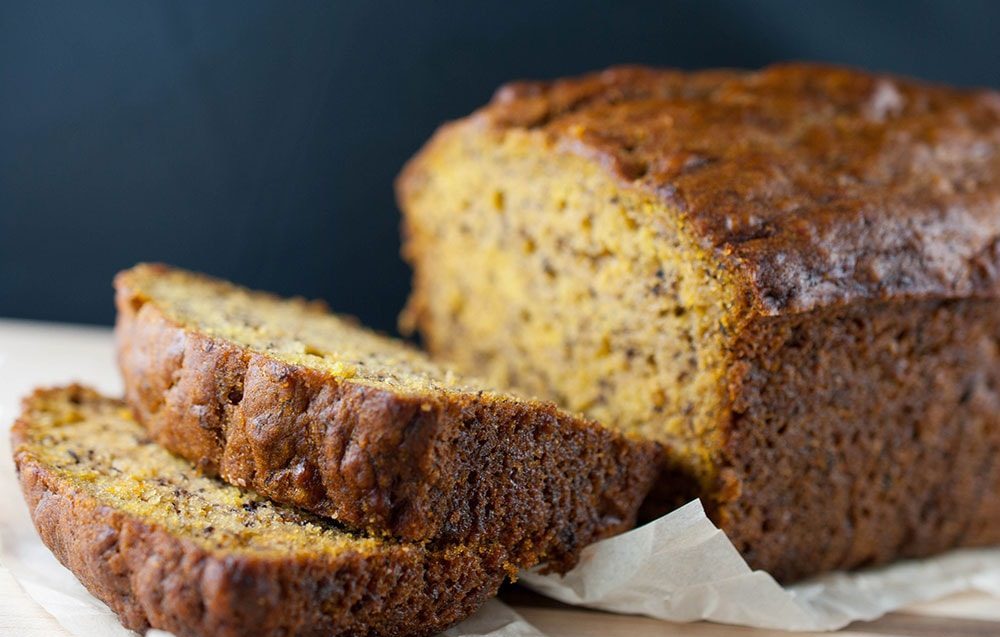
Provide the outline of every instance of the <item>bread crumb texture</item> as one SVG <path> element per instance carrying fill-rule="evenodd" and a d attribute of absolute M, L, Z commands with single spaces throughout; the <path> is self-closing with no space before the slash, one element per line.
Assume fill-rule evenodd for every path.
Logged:
<path fill-rule="evenodd" d="M 263 353 L 287 363 L 321 371 L 334 378 L 418 394 L 432 390 L 483 392 L 491 389 L 486 383 L 461 379 L 451 370 L 433 362 L 423 353 L 401 341 L 391 339 L 361 327 L 355 320 L 330 313 L 324 303 L 296 298 L 281 298 L 267 293 L 249 290 L 218 279 L 177 269 L 142 264 L 128 272 L 135 303 L 140 304 L 146 299 L 153 299 L 167 317 L 183 327 L 235 343 L 252 352 Z"/>
<path fill-rule="evenodd" d="M 351 535 L 325 519 L 273 503 L 253 493 L 197 474 L 186 460 L 174 456 L 152 441 L 122 403 L 75 391 L 70 397 L 49 394 L 34 403 L 28 415 L 33 425 L 25 430 L 16 453 L 30 456 L 32 461 L 51 468 L 54 474 L 75 485 L 106 505 L 148 521 L 201 544 L 207 549 L 245 552 L 260 555 L 279 556 L 294 553 L 316 554 L 349 550 L 371 551 L 380 544 L 378 540 Z"/>

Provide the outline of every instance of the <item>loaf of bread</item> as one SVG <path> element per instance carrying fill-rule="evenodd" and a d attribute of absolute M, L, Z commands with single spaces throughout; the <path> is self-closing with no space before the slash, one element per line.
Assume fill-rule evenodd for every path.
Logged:
<path fill-rule="evenodd" d="M 350 534 L 328 520 L 272 503 L 256 495 L 198 474 L 191 464 L 154 445 L 123 403 L 78 386 L 36 392 L 25 401 L 24 411 L 12 430 L 13 451 L 22 488 L 41 539 L 95 596 L 107 603 L 130 629 L 162 628 L 182 637 L 220 637 L 310 635 L 432 635 L 468 615 L 495 592 L 506 574 L 501 553 L 458 545 L 440 549 Z"/>
<path fill-rule="evenodd" d="M 568 569 L 586 544 L 629 528 L 656 474 L 661 452 L 656 444 L 616 432 L 547 404 L 494 391 L 481 382 L 454 375 L 412 347 L 371 332 L 331 314 L 317 304 L 249 291 L 225 282 L 163 266 L 141 265 L 116 277 L 118 354 L 128 401 L 154 440 L 197 464 L 206 473 L 365 531 L 438 546 L 457 544 L 491 547 L 502 552 L 511 572 L 545 561 L 551 569 Z"/>
<path fill-rule="evenodd" d="M 956 89 L 828 66 L 792 64 L 756 71 L 683 72 L 623 67 L 572 79 L 512 84 L 501 89 L 486 108 L 442 128 L 402 173 L 396 190 L 405 216 L 405 255 L 414 268 L 414 291 L 403 322 L 418 329 L 435 358 L 496 384 L 542 397 L 672 448 L 667 467 L 692 478 L 712 515 L 751 563 L 787 581 L 823 571 L 1000 542 L 1000 98 L 994 91 Z"/>

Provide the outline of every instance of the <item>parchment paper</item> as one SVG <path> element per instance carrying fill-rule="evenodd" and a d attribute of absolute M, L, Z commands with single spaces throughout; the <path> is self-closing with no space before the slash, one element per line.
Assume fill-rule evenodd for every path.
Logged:
<path fill-rule="evenodd" d="M 726 537 L 707 519 L 699 502 L 693 502 L 652 523 L 586 548 L 579 566 L 564 577 L 525 572 L 519 581 L 542 593 L 571 604 L 676 621 L 710 620 L 717 622 L 789 630 L 831 630 L 855 620 L 871 619 L 910 603 L 929 600 L 964 590 L 976 589 L 1000 595 L 1000 549 L 955 552 L 936 558 L 902 563 L 857 574 L 835 574 L 784 589 L 764 572 L 752 572 Z M 0 321 L 0 504 L 0 569 L 7 567 L 21 588 L 72 635 L 85 637 L 133 635 L 121 627 L 111 610 L 94 598 L 58 563 L 37 537 L 16 483 L 6 430 L 16 414 L 20 398 L 37 385 L 54 385 L 77 379 L 113 394 L 121 390 L 113 364 L 111 336 L 109 331 Z M 493 600 L 475 616 L 445 633 L 450 637 L 538 637 L 542 634 L 501 603 Z M 160 631 L 150 631 L 150 635 L 167 635 Z"/>
<path fill-rule="evenodd" d="M 857 573 L 836 573 L 784 588 L 764 571 L 752 571 L 726 536 L 708 518 L 697 500 L 647 525 L 587 547 L 578 566 L 565 576 L 524 573 L 519 581 L 538 592 L 570 604 L 675 621 L 708 620 L 723 623 L 775 629 L 816 631 L 837 629 L 857 620 L 870 620 L 907 605 L 973 589 L 1000 595 L 1000 549 L 962 550 L 923 560 L 906 561 Z"/>

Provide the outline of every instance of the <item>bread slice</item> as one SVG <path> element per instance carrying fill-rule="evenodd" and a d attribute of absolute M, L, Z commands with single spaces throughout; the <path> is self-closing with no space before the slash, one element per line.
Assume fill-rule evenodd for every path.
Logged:
<path fill-rule="evenodd" d="M 307 635 L 431 635 L 468 615 L 497 590 L 505 575 L 500 554 L 454 546 L 440 550 L 348 533 L 327 520 L 268 501 L 254 494 L 198 474 L 189 463 L 154 445 L 123 403 L 79 386 L 38 391 L 28 398 L 11 435 L 21 485 L 35 524 L 44 542 L 95 596 L 107 603 L 130 629 L 161 628 L 180 636 Z"/>
<path fill-rule="evenodd" d="M 407 167 L 397 185 L 415 283 L 407 316 L 436 360 L 670 446 L 676 464 L 698 481 L 707 508 L 752 565 L 787 580 L 830 569 L 856 567 L 963 546 L 1000 543 L 1000 104 L 997 92 L 947 88 L 895 77 L 815 64 L 783 64 L 757 71 L 682 71 L 621 67 L 574 78 L 510 84 L 472 116 L 443 127 Z"/>
<path fill-rule="evenodd" d="M 141 265 L 116 277 L 118 355 L 129 403 L 155 440 L 196 463 L 207 473 L 357 528 L 416 542 L 501 545 L 513 570 L 546 561 L 555 569 L 568 568 L 584 545 L 630 527 L 654 476 L 660 451 L 654 443 L 638 441 L 545 403 L 496 392 L 477 380 L 458 377 L 408 345 L 373 333 L 326 312 L 320 305 L 253 292 L 216 279 L 158 265 Z"/>

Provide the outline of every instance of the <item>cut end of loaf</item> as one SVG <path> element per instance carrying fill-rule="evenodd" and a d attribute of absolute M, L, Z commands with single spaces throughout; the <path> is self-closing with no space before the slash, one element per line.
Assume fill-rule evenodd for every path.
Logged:
<path fill-rule="evenodd" d="M 526 129 L 492 130 L 474 118 L 445 128 L 407 168 L 398 184 L 401 203 L 406 212 L 406 256 L 415 268 L 414 291 L 403 319 L 420 330 L 432 354 L 463 371 L 483 375 L 493 383 L 551 400 L 627 432 L 667 443 L 679 449 L 697 475 L 712 479 L 712 441 L 721 403 L 722 345 L 733 304 L 726 272 L 711 262 L 684 230 L 683 217 L 653 198 L 625 188 L 593 160 L 555 147 L 544 135 Z"/>
<path fill-rule="evenodd" d="M 374 550 L 381 541 L 354 535 L 334 525 L 331 521 L 276 504 L 255 494 L 197 474 L 191 465 L 153 442 L 121 401 L 106 398 L 85 387 L 71 387 L 39 391 L 26 400 L 22 417 L 14 430 L 14 453 L 19 465 L 32 464 L 47 467 L 54 475 L 107 506 L 149 522 L 210 550 L 272 557 Z"/>

